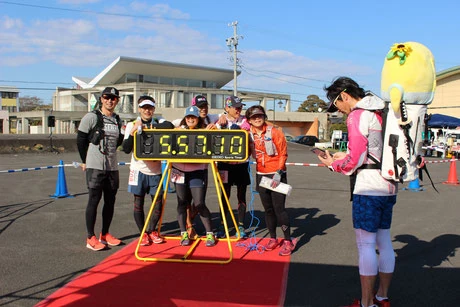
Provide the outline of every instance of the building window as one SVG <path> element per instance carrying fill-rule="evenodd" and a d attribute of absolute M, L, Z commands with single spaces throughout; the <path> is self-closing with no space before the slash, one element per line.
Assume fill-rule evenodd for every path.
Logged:
<path fill-rule="evenodd" d="M 159 77 L 159 84 L 168 85 L 173 85 L 173 79 L 168 77 Z"/>
<path fill-rule="evenodd" d="M 157 84 L 159 83 L 158 78 L 159 77 L 155 76 L 145 75 L 144 78 L 144 83 L 150 83 Z"/>
<path fill-rule="evenodd" d="M 126 76 L 126 83 L 137 82 L 138 80 L 138 75 L 136 74 L 127 73 Z"/>
<path fill-rule="evenodd" d="M 224 107 L 224 99 L 225 99 L 224 95 L 220 94 L 212 94 L 211 97 L 211 108 L 216 109 L 223 109 Z M 209 99 L 208 100 L 209 102 Z"/>
<path fill-rule="evenodd" d="M 6 99 L 8 98 L 12 99 L 10 98 L 16 98 L 18 97 L 18 93 L 16 92 L 1 92 L 1 97 Z"/>
<path fill-rule="evenodd" d="M 177 98 L 176 103 L 176 107 L 185 107 L 184 102 L 184 98 L 186 95 L 184 92 L 180 91 L 178 91 L 176 96 Z"/>

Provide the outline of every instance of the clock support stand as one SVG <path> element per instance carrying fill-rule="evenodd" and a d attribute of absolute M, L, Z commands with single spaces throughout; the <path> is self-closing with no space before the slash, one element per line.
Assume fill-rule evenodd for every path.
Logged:
<path fill-rule="evenodd" d="M 234 225 L 236 230 L 236 238 L 230 238 L 227 221 L 225 214 L 222 214 L 222 219 L 226 235 L 225 239 L 215 239 L 221 242 L 227 242 L 229 253 L 228 259 L 218 260 L 220 259 L 190 259 L 190 257 L 197 246 L 201 241 L 205 241 L 207 237 L 201 237 L 194 240 L 189 249 L 182 258 L 169 258 L 143 257 L 139 255 L 139 251 L 143 233 L 145 233 L 152 215 L 158 197 L 163 197 L 163 210 L 159 221 L 158 232 L 160 233 L 164 208 L 166 201 L 167 193 L 170 182 L 171 167 L 172 163 L 171 161 L 167 161 L 166 167 L 164 169 L 160 183 L 166 182 L 166 185 L 163 190 L 163 195 L 159 195 L 161 189 L 157 189 L 144 225 L 141 236 L 139 238 L 135 251 L 135 255 L 138 260 L 157 262 L 171 262 L 194 263 L 226 264 L 232 261 L 233 253 L 231 242 L 240 240 L 241 236 L 227 195 L 223 186 L 223 183 L 214 161 L 206 161 L 210 164 L 215 185 L 221 213 L 225 212 L 222 196 L 223 195 L 225 202 L 225 204 L 228 208 Z M 181 236 L 166 236 L 166 240 L 180 240 Z M 191 162 L 195 164 L 199 162 Z M 191 163 L 188 160 L 187 163 Z"/>

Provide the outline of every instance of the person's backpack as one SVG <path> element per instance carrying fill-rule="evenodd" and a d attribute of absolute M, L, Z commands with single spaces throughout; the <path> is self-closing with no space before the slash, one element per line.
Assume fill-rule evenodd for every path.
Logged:
<path fill-rule="evenodd" d="M 267 125 L 266 132 L 264 139 L 265 149 L 268 156 L 274 156 L 278 155 L 278 153 L 275 145 L 272 138 L 272 130 L 273 126 L 269 125 Z"/>
<path fill-rule="evenodd" d="M 88 138 L 90 142 L 91 143 L 97 146 L 100 145 L 100 141 L 104 139 L 105 134 L 104 127 L 104 121 L 102 112 L 99 110 L 93 110 L 92 112 L 97 115 L 97 121 L 95 126 L 90 132 Z M 119 141 L 123 139 L 123 138 L 121 134 L 122 122 L 118 114 L 114 114 L 114 116 L 117 122 L 119 131 Z"/>
<path fill-rule="evenodd" d="M 436 85 L 436 74 L 433 55 L 427 47 L 417 42 L 395 43 L 390 49 L 385 58 L 382 70 L 381 87 L 381 94 L 385 104 L 383 116 L 383 155 L 381 161 L 381 174 L 385 179 L 401 182 L 413 181 L 423 177 L 421 170 L 425 170 L 430 177 L 421 155 L 423 142 L 422 133 L 427 123 L 427 106 L 432 102 Z"/>
<path fill-rule="evenodd" d="M 389 101 L 385 101 L 385 107 L 381 110 L 377 110 L 374 112 L 381 112 L 382 118 L 382 138 L 383 142 L 382 155 L 379 160 L 369 154 L 367 158 L 375 163 L 373 164 L 364 164 L 360 169 L 380 169 L 382 177 L 387 180 L 401 183 L 413 181 L 419 179 L 423 180 L 422 174 L 422 170 L 426 172 L 434 189 L 437 191 L 435 187 L 421 155 L 422 139 L 422 130 L 423 132 L 428 119 L 426 111 L 426 106 L 414 105 L 406 105 L 403 101 L 401 104 L 402 115 L 399 119 L 392 109 Z"/>

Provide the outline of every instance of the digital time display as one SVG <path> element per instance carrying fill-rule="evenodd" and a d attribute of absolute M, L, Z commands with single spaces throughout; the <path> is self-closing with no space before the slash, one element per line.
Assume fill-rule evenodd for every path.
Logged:
<path fill-rule="evenodd" d="M 134 133 L 134 152 L 136 159 L 143 160 L 169 160 L 174 161 L 187 160 L 184 162 L 208 162 L 205 160 L 214 161 L 244 161 L 248 159 L 248 132 L 244 130 L 211 130 L 195 129 L 191 130 L 169 129 L 144 129 L 141 134 Z"/>

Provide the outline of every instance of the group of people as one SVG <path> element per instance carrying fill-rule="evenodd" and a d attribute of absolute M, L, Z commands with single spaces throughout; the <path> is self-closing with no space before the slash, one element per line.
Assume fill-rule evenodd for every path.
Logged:
<path fill-rule="evenodd" d="M 106 87 L 101 94 L 98 108 L 83 117 L 78 130 L 77 143 L 83 169 L 86 173 L 89 196 L 86 212 L 87 248 L 97 251 L 104 249 L 107 245 L 114 246 L 121 244 L 120 240 L 108 232 L 114 212 L 115 198 L 119 185 L 119 175 L 116 151 L 120 144 L 123 151 L 131 156 L 128 191 L 134 195 L 133 208 L 135 222 L 141 234 L 141 245 L 160 244 L 165 240 L 156 229 L 164 206 L 162 197 L 157 198 L 152 216 L 144 233 L 145 218 L 144 205 L 147 193 L 153 199 L 158 189 L 161 196 L 163 192 L 161 161 L 137 159 L 133 153 L 135 132 L 142 133 L 142 129 L 243 129 L 248 131 L 251 137 L 252 151 L 257 164 L 257 187 L 265 212 L 266 223 L 270 236 L 268 242 L 264 247 L 267 252 L 280 246 L 279 255 L 286 256 L 293 252 L 295 245 L 291 238 L 290 221 L 285 207 L 286 195 L 258 186 L 263 175 L 270 179 L 274 188 L 281 182 L 287 183 L 286 169 L 287 145 L 283 132 L 266 123 L 267 117 L 262 106 L 252 106 L 242 115 L 243 103 L 236 95 L 225 98 L 223 114 L 208 114 L 209 104 L 205 96 L 199 95 L 194 97 L 183 118 L 171 121 L 155 118 L 155 99 L 149 96 L 141 96 L 138 100 L 139 118 L 127 124 L 122 136 L 118 116 L 114 111 L 119 99 L 119 91 L 112 87 Z M 206 195 L 208 184 L 208 163 L 173 162 L 171 166 L 171 181 L 174 185 L 177 198 L 177 218 L 181 234 L 180 245 L 188 246 L 197 236 L 192 224 L 195 216 L 199 215 L 206 232 L 206 247 L 213 247 L 216 243 L 216 238 L 226 238 L 222 217 L 215 233 L 211 221 L 211 212 L 206 204 Z M 232 186 L 237 187 L 238 213 L 238 230 L 242 239 L 247 237 L 245 226 L 247 186 L 251 183 L 249 158 L 241 162 L 217 162 L 217 168 L 221 176 L 223 185 L 222 198 L 224 193 L 230 198 Z M 101 233 L 96 238 L 95 229 L 97 206 L 104 195 Z M 282 232 L 282 239 L 278 240 L 276 229 L 279 224 Z M 221 215 L 227 215 L 229 208 L 225 206 Z"/>
<path fill-rule="evenodd" d="M 143 122 L 128 123 L 124 137 L 120 136 L 114 110 L 119 98 L 118 91 L 113 88 L 107 88 L 101 93 L 101 108 L 96 111 L 102 113 L 105 133 L 103 145 L 92 142 L 93 135 L 92 130 L 96 125 L 97 117 L 94 113 L 88 113 L 81 121 L 77 141 L 87 180 L 89 197 L 86 213 L 87 247 L 94 250 L 101 250 L 107 245 L 118 245 L 121 241 L 108 233 L 112 218 L 116 193 L 119 185 L 116 155 L 116 147 L 123 143 L 123 149 L 127 154 L 133 150 L 133 133 L 139 127 L 175 127 L 179 129 L 246 129 L 251 136 L 252 156 L 256 162 L 256 189 L 259 193 L 270 238 L 264 247 L 267 252 L 280 246 L 279 254 L 283 256 L 290 255 L 295 248 L 295 241 L 291 239 L 290 219 L 286 207 L 286 195 L 260 186 L 262 177 L 270 177 L 273 188 L 281 183 L 287 183 L 286 162 L 288 156 L 286 140 L 281 130 L 267 123 L 267 116 L 263 107 L 258 105 L 249 107 L 243 117 L 242 112 L 243 104 L 237 96 L 230 96 L 225 101 L 225 112 L 219 116 L 208 114 L 209 104 L 204 96 L 196 96 L 182 119 L 163 125 L 152 118 L 155 108 L 155 100 L 148 96 L 139 98 L 139 111 Z M 396 202 L 397 184 L 383 179 L 379 169 L 372 165 L 381 157 L 382 145 L 382 115 L 378 110 L 383 108 L 383 100 L 360 87 L 358 83 L 347 77 L 339 77 L 329 86 L 324 88 L 328 100 L 328 112 L 339 111 L 348 115 L 347 122 L 349 140 L 347 152 L 326 153 L 318 158 L 332 171 L 350 176 L 353 224 L 359 258 L 358 263 L 362 296 L 347 307 L 389 307 L 388 291 L 395 266 L 395 258 L 390 231 L 394 206 Z M 193 212 L 198 212 L 206 230 L 206 246 L 214 246 L 216 241 L 211 224 L 211 214 L 205 203 L 207 184 L 207 164 L 191 163 L 173 163 L 172 169 L 178 202 L 178 220 L 181 233 L 180 245 L 189 245 L 192 238 L 189 228 L 192 224 Z M 160 180 L 161 166 L 159 161 L 136 160 L 133 155 L 131 162 L 129 185 L 128 191 L 134 194 L 134 215 L 137 226 L 141 232 L 144 224 L 144 194 L 154 195 L 155 189 L 163 189 Z M 229 196 L 233 185 L 237 185 L 238 213 L 238 225 L 241 236 L 245 238 L 244 219 L 246 211 L 246 190 L 250 180 L 248 161 L 236 163 L 218 163 L 218 169 L 223 172 L 225 193 Z M 162 242 L 163 238 L 155 231 L 163 204 L 159 200 L 147 231 L 142 238 L 142 245 Z M 97 206 L 103 194 L 104 200 L 102 230 L 98 241 L 94 232 Z M 219 237 L 225 236 L 221 224 L 216 232 Z M 277 238 L 277 226 L 282 230 L 282 241 Z"/>

